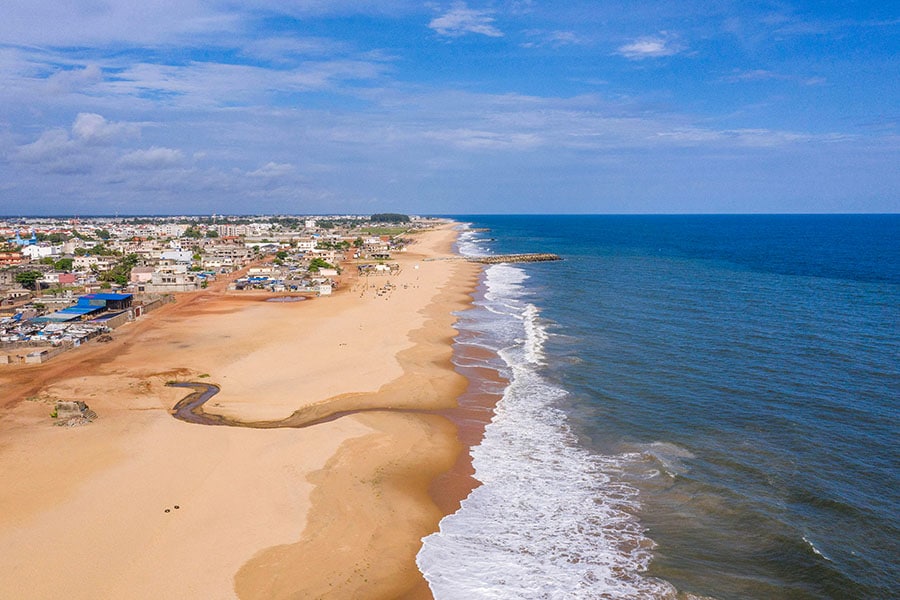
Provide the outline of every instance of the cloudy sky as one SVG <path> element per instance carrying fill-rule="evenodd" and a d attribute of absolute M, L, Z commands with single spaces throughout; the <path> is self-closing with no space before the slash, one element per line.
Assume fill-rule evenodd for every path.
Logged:
<path fill-rule="evenodd" d="M 880 1 L 745 2 L 741 0 L 601 1 L 485 0 L 417 2 L 401 0 L 4 0 L 0 17 L 0 215 L 54 214 L 365 213 L 391 211 L 427 214 L 501 213 L 896 212 L 900 209 L 900 15 L 896 3 Z"/>

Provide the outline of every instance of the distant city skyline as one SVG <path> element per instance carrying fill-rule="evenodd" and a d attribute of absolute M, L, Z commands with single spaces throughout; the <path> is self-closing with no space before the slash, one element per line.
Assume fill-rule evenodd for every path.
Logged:
<path fill-rule="evenodd" d="M 839 213 L 900 211 L 900 137 L 899 127 L 900 11 L 889 3 L 863 2 L 547 2 L 523 0 L 433 2 L 320 0 L 224 2 L 210 0 L 90 1 L 10 0 L 0 26 L 0 215 L 368 214 L 387 211 L 414 214 L 570 213 Z"/>

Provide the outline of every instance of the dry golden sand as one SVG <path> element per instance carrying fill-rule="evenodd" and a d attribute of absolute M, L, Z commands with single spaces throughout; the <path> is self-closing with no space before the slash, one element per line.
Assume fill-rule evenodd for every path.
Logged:
<path fill-rule="evenodd" d="M 296 303 L 267 303 L 254 296 L 221 293 L 223 282 L 209 291 L 179 297 L 178 302 L 117 330 L 111 344 L 91 344 L 39 366 L 5 367 L 0 371 L 3 411 L 0 420 L 0 557 L 0 598 L 390 598 L 431 596 L 413 563 L 421 537 L 434 530 L 441 514 L 428 495 L 429 482 L 456 462 L 460 447 L 453 424 L 438 414 L 386 410 L 360 413 L 306 428 L 262 429 L 192 425 L 172 419 L 168 409 L 187 392 L 164 386 L 168 379 L 207 381 L 223 386 L 205 409 L 242 421 L 284 418 L 301 409 L 315 416 L 333 411 L 374 408 L 435 409 L 452 407 L 467 383 L 450 365 L 453 312 L 467 306 L 479 268 L 462 262 L 421 260 L 447 254 L 456 233 L 445 228 L 417 236 L 417 243 L 400 258 L 401 274 L 347 282 L 345 291 L 332 297 Z M 93 424 L 77 428 L 53 427 L 48 415 L 54 399 L 84 400 L 101 415 Z M 389 293 L 375 293 L 388 281 L 394 286 Z"/>

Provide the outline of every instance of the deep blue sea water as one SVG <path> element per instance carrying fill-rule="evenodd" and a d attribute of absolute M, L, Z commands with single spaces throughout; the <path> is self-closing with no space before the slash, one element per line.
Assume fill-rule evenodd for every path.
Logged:
<path fill-rule="evenodd" d="M 418 562 L 438 600 L 489 598 L 642 598 L 791 599 L 900 598 L 900 215 L 832 216 L 485 216 L 456 218 L 484 231 L 463 233 L 459 251 L 468 254 L 555 252 L 563 262 L 491 266 L 485 271 L 474 309 L 460 314 L 458 345 L 484 346 L 497 353 L 492 363 L 510 381 L 481 445 L 472 450 L 477 478 L 483 483 L 423 546 Z"/>

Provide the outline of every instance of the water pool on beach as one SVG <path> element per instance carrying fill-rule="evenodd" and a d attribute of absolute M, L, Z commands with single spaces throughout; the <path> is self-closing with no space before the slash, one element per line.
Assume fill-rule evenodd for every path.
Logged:
<path fill-rule="evenodd" d="M 466 253 L 555 252 L 566 258 L 563 263 L 488 267 L 477 307 L 460 315 L 461 343 L 480 345 L 495 352 L 493 361 L 510 381 L 482 444 L 473 451 L 476 476 L 483 483 L 424 545 L 418 561 L 437 598 L 674 598 L 676 593 L 717 598 L 890 598 L 898 579 L 898 437 L 900 277 L 900 217 L 470 217 L 489 232 L 464 233 L 459 246 Z"/>

